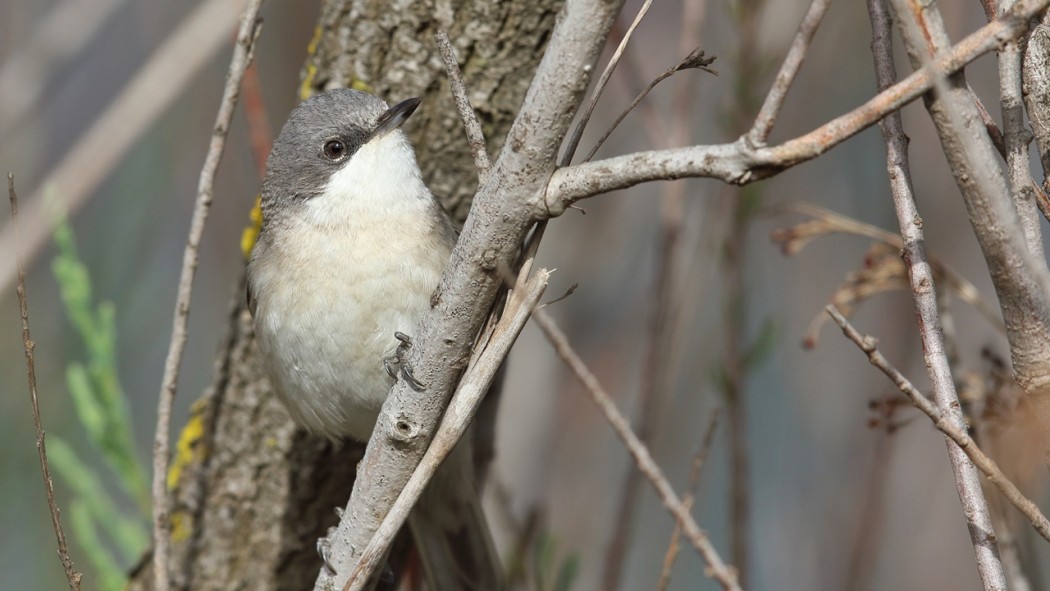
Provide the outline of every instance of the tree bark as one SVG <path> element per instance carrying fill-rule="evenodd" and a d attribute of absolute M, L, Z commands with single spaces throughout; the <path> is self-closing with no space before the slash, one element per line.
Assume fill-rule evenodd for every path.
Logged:
<path fill-rule="evenodd" d="M 213 384 L 194 405 L 180 436 L 168 478 L 174 499 L 172 518 L 172 581 L 175 588 L 199 591 L 240 589 L 309 589 L 322 566 L 314 542 L 339 520 L 334 509 L 347 503 L 363 444 L 334 445 L 297 430 L 275 397 L 258 359 L 241 283 L 231 305 L 227 335 L 218 352 Z M 553 27 L 560 0 L 515 0 L 498 3 L 479 0 L 455 6 L 449 2 L 417 3 L 394 11 L 385 0 L 328 0 L 323 5 L 317 33 L 304 69 L 301 96 L 344 85 L 365 89 L 392 102 L 419 95 L 426 101 L 407 126 L 429 186 L 459 222 L 464 219 L 477 184 L 474 164 L 433 37 L 438 30 L 447 30 L 461 64 L 468 91 L 493 151 L 498 151 L 520 106 Z M 151 590 L 153 577 L 147 560 L 132 574 L 129 590 Z"/>

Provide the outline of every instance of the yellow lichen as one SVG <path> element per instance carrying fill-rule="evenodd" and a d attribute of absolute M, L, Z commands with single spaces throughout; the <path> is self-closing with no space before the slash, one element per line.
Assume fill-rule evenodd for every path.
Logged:
<path fill-rule="evenodd" d="M 250 225 L 244 228 L 241 239 L 241 247 L 245 260 L 249 258 L 253 248 L 261 230 L 262 224 L 261 196 L 257 196 L 250 212 Z"/>
<path fill-rule="evenodd" d="M 205 452 L 201 447 L 196 445 L 204 433 L 203 415 L 199 414 L 193 414 L 181 432 L 176 447 L 176 451 L 167 474 L 167 485 L 169 489 L 174 489 L 179 481 L 183 468 L 203 459 Z"/>

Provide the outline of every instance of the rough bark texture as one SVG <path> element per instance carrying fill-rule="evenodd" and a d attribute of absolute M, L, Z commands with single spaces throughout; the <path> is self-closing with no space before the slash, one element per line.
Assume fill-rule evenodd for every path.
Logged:
<path fill-rule="evenodd" d="M 178 590 L 309 589 L 322 565 L 314 544 L 338 519 L 333 508 L 346 505 L 363 445 L 336 446 L 308 436 L 296 429 L 275 397 L 258 361 L 250 321 L 242 301 L 243 287 L 235 292 L 227 338 L 218 353 L 213 384 L 195 405 L 181 434 L 168 482 L 176 496 L 172 519 L 173 583 Z M 491 150 L 498 150 L 518 109 L 552 29 L 561 0 L 518 0 L 496 3 L 480 0 L 453 7 L 447 3 L 390 3 L 384 0 L 334 0 L 324 3 L 317 36 L 305 69 L 302 94 L 342 85 L 363 88 L 394 101 L 417 95 L 426 100 L 408 127 L 430 186 L 457 219 L 463 221 L 476 185 L 476 172 L 433 37 L 438 28 L 447 30 L 458 55 L 472 102 L 485 128 Z M 147 565 L 131 574 L 130 590 L 152 589 L 152 573 Z"/>

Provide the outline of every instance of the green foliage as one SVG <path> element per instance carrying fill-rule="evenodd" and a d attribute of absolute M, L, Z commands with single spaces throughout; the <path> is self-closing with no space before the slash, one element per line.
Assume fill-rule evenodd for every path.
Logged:
<path fill-rule="evenodd" d="M 123 588 L 125 575 L 120 565 L 131 564 L 148 545 L 148 532 L 144 525 L 149 505 L 149 495 L 146 476 L 136 454 L 130 413 L 124 393 L 119 383 L 116 360 L 115 307 L 108 301 L 94 307 L 89 273 L 77 256 L 72 231 L 68 223 L 62 222 L 53 236 L 59 252 L 52 266 L 60 291 L 65 311 L 86 350 L 87 362 L 72 362 L 67 369 L 67 383 L 76 414 L 90 441 L 110 470 L 116 475 L 115 488 L 138 504 L 141 515 L 129 516 L 119 510 L 111 492 L 66 441 L 53 437 L 49 439 L 49 456 L 53 467 L 73 494 L 71 513 L 74 537 L 94 567 L 99 589 L 116 591 Z M 102 533 L 119 554 L 114 558 L 102 538 Z"/>
<path fill-rule="evenodd" d="M 578 573 L 579 567 L 579 557 L 575 552 L 559 560 L 559 554 L 556 541 L 549 533 L 543 533 L 537 538 L 532 555 L 533 561 L 533 570 L 537 591 L 569 591 Z"/>

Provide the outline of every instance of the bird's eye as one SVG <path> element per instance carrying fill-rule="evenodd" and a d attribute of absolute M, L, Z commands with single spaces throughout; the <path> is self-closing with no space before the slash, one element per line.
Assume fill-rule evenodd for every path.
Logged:
<path fill-rule="evenodd" d="M 323 147 L 323 153 L 326 158 L 332 161 L 338 161 L 342 159 L 346 156 L 347 152 L 345 144 L 341 140 L 333 139 L 326 142 Z"/>

